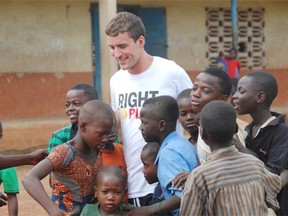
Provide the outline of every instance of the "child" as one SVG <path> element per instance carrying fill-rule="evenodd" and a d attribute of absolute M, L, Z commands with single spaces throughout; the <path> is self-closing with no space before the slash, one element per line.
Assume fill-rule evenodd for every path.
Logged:
<path fill-rule="evenodd" d="M 159 183 L 158 183 L 157 170 L 157 165 L 154 163 L 156 159 L 160 146 L 157 142 L 148 142 L 143 148 L 141 154 L 141 160 L 143 164 L 143 173 L 146 180 L 149 184 L 157 183 L 157 186 L 155 187 L 151 204 L 157 203 L 163 200 L 164 199 L 161 187 Z"/>
<path fill-rule="evenodd" d="M 17 194 L 19 193 L 19 189 L 17 173 L 15 168 L 13 167 L 9 167 L 11 168 L 8 168 L 0 170 L 0 184 L 3 183 L 4 191 L 7 196 L 8 210 L 8 214 L 9 216 L 13 216 L 18 215 L 18 203 Z M 3 135 L 3 129 L 1 121 L 0 122 L 0 140 L 2 139 Z"/>
<path fill-rule="evenodd" d="M 200 117 L 200 132 L 203 140 L 209 145 L 212 152 L 209 154 L 207 162 L 193 170 L 188 179 L 185 185 L 181 202 L 180 214 L 184 216 L 197 215 L 269 215 L 268 207 L 275 209 L 279 207 L 276 197 L 282 185 L 281 178 L 278 176 L 269 172 L 261 161 L 251 155 L 240 153 L 232 143 L 232 139 L 235 132 L 236 124 L 236 114 L 232 105 L 222 101 L 212 101 L 206 105 L 201 112 Z"/>
<path fill-rule="evenodd" d="M 100 153 L 99 155 L 98 145 L 104 143 L 108 143 L 108 137 L 111 132 L 114 122 L 113 112 L 110 106 L 103 102 L 96 100 L 92 100 L 87 102 L 81 107 L 79 115 L 79 128 L 75 137 L 68 142 L 54 148 L 47 158 L 34 167 L 23 179 L 22 183 L 27 191 L 36 201 L 40 203 L 47 212 L 51 215 L 79 215 L 85 204 L 90 202 L 93 198 L 93 189 L 98 171 L 102 168 L 102 158 Z M 48 196 L 41 183 L 41 179 L 50 174 L 52 182 L 52 201 Z"/>
<path fill-rule="evenodd" d="M 126 214 L 128 208 L 123 204 L 123 200 L 127 192 L 127 176 L 122 169 L 116 166 L 108 166 L 101 169 L 97 175 L 95 191 L 96 197 L 98 200 L 98 204 L 86 204 L 82 212 L 81 211 L 81 216 L 89 216 L 94 215 L 92 216 L 109 215 L 118 216 Z"/>
<path fill-rule="evenodd" d="M 66 114 L 69 118 L 71 123 L 71 125 L 65 127 L 58 130 L 53 133 L 49 141 L 48 150 L 50 153 L 52 149 L 57 146 L 67 142 L 68 141 L 72 139 L 76 135 L 78 128 L 78 121 L 79 111 L 80 109 L 87 101 L 94 100 L 98 99 L 98 94 L 94 87 L 87 84 L 77 84 L 74 86 L 67 92 L 66 97 L 65 110 Z"/>
<path fill-rule="evenodd" d="M 164 196 L 165 201 L 160 202 L 146 207 L 134 208 L 128 215 L 140 215 L 140 212 L 144 212 L 152 214 L 164 214 L 173 210 L 173 215 L 178 215 L 179 213 L 180 202 L 182 193 L 182 188 L 177 189 L 171 187 L 172 178 L 182 171 L 191 172 L 198 164 L 198 159 L 195 147 L 187 140 L 175 131 L 179 112 L 177 101 L 172 96 L 159 96 L 157 97 L 151 98 L 145 101 L 140 112 L 140 117 L 141 123 L 140 128 L 142 135 L 146 142 L 156 142 L 160 143 L 160 148 L 155 163 L 158 167 L 157 174 Z"/>
<path fill-rule="evenodd" d="M 288 168 L 288 127 L 285 121 L 285 116 L 270 111 L 271 105 L 278 93 L 278 86 L 276 81 L 272 74 L 265 72 L 252 72 L 240 79 L 238 86 L 237 91 L 233 96 L 233 101 L 236 110 L 240 115 L 249 114 L 253 120 L 246 128 L 248 135 L 245 141 L 247 149 L 240 145 L 240 151 L 256 155 L 266 166 L 269 171 L 279 175 L 283 170 Z M 280 209 L 276 213 L 279 215 L 288 215 L 288 187 L 286 186 L 281 191 L 277 198 L 280 204 Z"/>
<path fill-rule="evenodd" d="M 184 129 L 189 133 L 190 137 L 188 140 L 193 144 L 195 145 L 197 143 L 198 135 L 198 130 L 199 114 L 192 109 L 191 98 L 190 93 L 191 95 L 192 89 L 193 88 L 189 88 L 184 90 L 178 95 L 177 100 L 178 105 L 179 109 L 179 116 L 178 120 Z"/>
<path fill-rule="evenodd" d="M 224 70 L 229 76 L 231 80 L 232 84 L 232 93 L 233 95 L 236 91 L 238 82 L 240 75 L 240 66 L 241 68 L 240 62 L 237 58 L 237 50 L 234 48 L 233 48 L 229 50 L 229 54 L 230 55 L 226 56 L 221 53 L 220 52 L 220 56 L 216 58 L 216 61 L 223 64 Z"/>
<path fill-rule="evenodd" d="M 231 94 L 231 81 L 227 73 L 222 70 L 218 68 L 208 68 L 202 72 L 196 77 L 193 88 L 191 93 L 192 109 L 196 112 L 200 113 L 203 107 L 209 102 L 214 100 L 227 101 Z M 211 152 L 209 147 L 201 138 L 198 134 L 197 146 L 197 150 L 198 156 L 200 160 L 200 163 L 204 163 L 207 159 L 207 155 Z M 237 137 L 244 146 L 244 139 L 246 134 L 242 128 L 238 127 Z"/>
<path fill-rule="evenodd" d="M 194 112 L 200 113 L 202 109 L 205 105 L 211 101 L 218 100 L 223 101 L 227 101 L 231 94 L 231 86 L 232 86 L 230 78 L 227 73 L 219 68 L 215 68 L 211 67 L 206 69 L 198 75 L 195 79 L 191 94 L 192 108 Z M 198 134 L 196 146 L 199 159 L 201 164 L 206 162 L 207 156 L 211 151 L 208 145 L 204 142 L 199 134 L 199 129 Z M 238 131 L 233 140 L 233 144 L 241 143 L 241 145 L 245 145 L 244 140 L 246 136 L 246 132 L 240 127 L 238 127 Z M 181 185 L 187 180 L 189 173 L 179 173 L 173 180 L 173 186 L 177 188 Z"/>
<path fill-rule="evenodd" d="M 66 102 L 65 106 L 66 110 L 66 115 L 69 117 L 71 124 L 54 132 L 49 142 L 48 151 L 49 153 L 55 147 L 64 143 L 65 143 L 74 138 L 78 130 L 78 118 L 80 109 L 87 101 L 94 100 L 98 99 L 98 94 L 95 88 L 87 84 L 76 84 L 67 92 L 66 97 Z M 112 165 L 116 165 L 121 166 L 126 173 L 126 166 L 124 158 L 123 149 L 122 145 L 114 142 L 117 138 L 114 131 L 117 129 L 117 125 L 114 125 L 113 129 L 113 133 L 109 137 L 109 142 L 104 145 L 99 145 L 102 156 L 103 162 L 103 166 Z"/>

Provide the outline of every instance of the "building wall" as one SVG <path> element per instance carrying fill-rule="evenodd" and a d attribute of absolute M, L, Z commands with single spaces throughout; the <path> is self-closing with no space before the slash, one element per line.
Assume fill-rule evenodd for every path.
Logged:
<path fill-rule="evenodd" d="M 1 53 L 0 60 L 0 118 L 15 118 L 63 115 L 64 94 L 71 86 L 78 82 L 92 83 L 92 50 L 90 6 L 90 2 L 86 1 L 0 1 L 0 49 Z M 165 7 L 167 15 L 168 57 L 174 60 L 188 71 L 192 79 L 197 73 L 205 68 L 205 7 L 229 7 L 230 1 L 157 1 L 139 0 L 132 3 L 139 4 L 144 7 L 158 6 Z M 284 58 L 288 45 L 288 1 L 244 1 L 238 1 L 238 7 L 265 7 L 266 62 L 267 70 L 276 74 L 280 87 L 280 91 L 286 92 L 286 72 L 288 68 L 288 61 Z M 283 94 L 277 101 L 277 105 L 287 105 L 287 95 Z M 105 94 L 109 94 L 109 83 L 103 83 Z M 119 0 L 117 4 L 131 4 L 131 1 L 123 1 Z"/>
<path fill-rule="evenodd" d="M 90 13 L 89 11 L 90 3 L 88 2 L 67 1 L 63 2 L 47 1 L 38 2 L 34 1 L 10 1 L 12 2 L 0 2 L 0 48 L 1 52 L 0 61 L 0 102 L 1 106 L 0 118 L 38 117 L 64 114 L 64 103 L 66 91 L 76 83 L 81 82 L 93 84 L 92 73 L 92 49 Z"/>

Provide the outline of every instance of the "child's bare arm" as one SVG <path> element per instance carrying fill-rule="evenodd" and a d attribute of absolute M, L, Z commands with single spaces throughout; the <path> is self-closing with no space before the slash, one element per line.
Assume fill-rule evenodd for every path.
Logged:
<path fill-rule="evenodd" d="M 8 212 L 9 216 L 13 216 L 18 215 L 18 203 L 17 194 L 13 193 L 7 193 L 7 198 L 8 208 Z"/>
<path fill-rule="evenodd" d="M 42 161 L 30 170 L 24 177 L 22 181 L 22 183 L 27 192 L 49 213 L 49 215 L 58 216 L 63 215 L 63 211 L 60 210 L 50 198 L 46 192 L 41 182 L 42 179 L 52 172 L 54 168 L 52 163 L 49 159 L 45 159 Z"/>
<path fill-rule="evenodd" d="M 285 169 L 281 171 L 283 172 L 280 173 L 280 175 L 282 182 L 282 189 L 286 184 L 287 186 L 288 180 L 288 170 Z"/>
<path fill-rule="evenodd" d="M 34 165 L 36 164 L 43 159 L 48 155 L 47 150 L 41 149 L 42 150 L 37 150 L 33 152 L 27 154 L 11 155 L 0 155 L 0 169 L 2 169 L 15 166 L 24 165 Z"/>
<path fill-rule="evenodd" d="M 180 206 L 181 200 L 178 196 L 174 195 L 172 197 L 168 199 L 152 205 L 148 206 L 141 207 L 135 208 L 128 212 L 127 216 L 141 216 L 160 215 L 165 215 L 173 210 L 178 209 Z"/>

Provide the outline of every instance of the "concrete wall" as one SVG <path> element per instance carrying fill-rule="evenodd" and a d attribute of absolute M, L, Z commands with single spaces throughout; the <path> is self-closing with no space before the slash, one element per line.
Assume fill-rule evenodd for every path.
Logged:
<path fill-rule="evenodd" d="M 92 57 L 90 4 L 88 1 L 23 1 L 0 1 L 0 53 L 0 119 L 7 118 L 37 117 L 63 115 L 64 96 L 68 88 L 78 82 L 92 83 Z M 174 60 L 188 71 L 192 79 L 197 73 L 205 68 L 205 7 L 229 7 L 230 1 L 163 1 L 150 1 L 146 0 L 132 1 L 118 0 L 118 4 L 139 4 L 144 7 L 157 6 L 166 7 L 168 30 L 167 28 L 168 44 L 168 57 Z M 238 7 L 265 7 L 266 66 L 268 70 L 276 74 L 280 87 L 280 91 L 286 92 L 286 74 L 288 67 L 288 61 L 284 58 L 288 45 L 288 1 L 244 1 L 238 1 Z M 283 97 L 277 101 L 277 105 L 287 105 L 287 95 L 283 93 Z M 103 83 L 105 94 L 109 94 L 109 83 Z"/>
<path fill-rule="evenodd" d="M 0 48 L 1 52 L 0 65 L 0 72 L 33 72 L 37 73 L 48 72 L 56 73 L 61 72 L 92 72 L 91 49 L 91 28 L 89 6 L 89 2 L 58 2 L 53 1 L 37 2 L 33 1 L 29 2 L 13 2 L 0 2 L 0 21 Z"/>

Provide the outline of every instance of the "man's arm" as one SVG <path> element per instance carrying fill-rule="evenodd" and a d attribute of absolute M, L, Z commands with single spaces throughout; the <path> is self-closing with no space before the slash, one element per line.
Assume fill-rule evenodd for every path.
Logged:
<path fill-rule="evenodd" d="M 0 169 L 8 168 L 10 167 L 24 165 L 34 165 L 45 158 L 48 154 L 47 150 L 45 149 L 41 149 L 27 154 L 11 155 L 0 155 Z"/>

